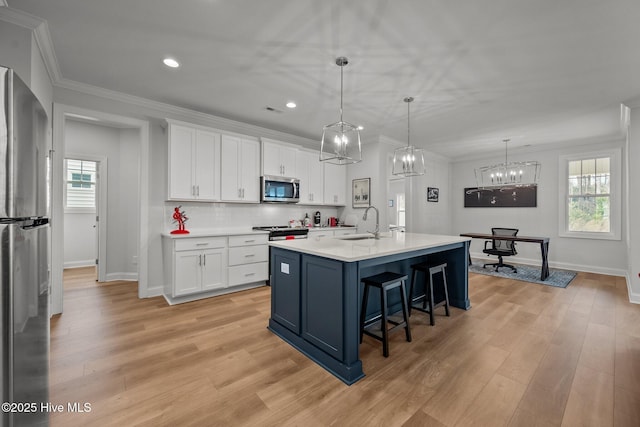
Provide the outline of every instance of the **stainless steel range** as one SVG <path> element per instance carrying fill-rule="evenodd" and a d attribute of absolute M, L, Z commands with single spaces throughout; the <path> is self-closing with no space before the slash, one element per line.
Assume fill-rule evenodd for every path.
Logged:
<path fill-rule="evenodd" d="M 281 240 L 306 239 L 308 234 L 308 228 L 294 228 L 286 226 L 261 226 L 257 227 L 253 227 L 253 230 L 269 231 L 269 241 Z"/>

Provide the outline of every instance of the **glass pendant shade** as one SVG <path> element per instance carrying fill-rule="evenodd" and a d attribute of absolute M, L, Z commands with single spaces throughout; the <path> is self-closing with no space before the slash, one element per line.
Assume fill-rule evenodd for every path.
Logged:
<path fill-rule="evenodd" d="M 344 57 L 340 57 L 336 59 L 336 65 L 341 67 L 340 111 L 340 121 L 327 125 L 323 126 L 323 133 L 321 142 L 320 161 L 341 165 L 357 163 L 362 161 L 362 153 L 359 127 L 343 120 L 343 67 L 348 64 L 348 59 Z"/>
<path fill-rule="evenodd" d="M 506 145 L 509 141 L 508 138 L 505 142 L 505 162 L 499 164 L 477 168 L 475 171 L 478 188 L 482 188 L 520 185 L 530 185 L 537 184 L 540 174 L 541 164 L 537 161 L 508 162 Z"/>
<path fill-rule="evenodd" d="M 412 146 L 408 146 L 394 150 L 393 169 L 393 175 L 401 175 L 406 177 L 424 175 L 425 171 L 424 157 L 423 150 Z"/>
<path fill-rule="evenodd" d="M 408 112 L 407 117 L 407 146 L 394 150 L 393 167 L 392 174 L 407 177 L 423 175 L 425 174 L 424 150 L 410 145 L 410 116 L 409 105 L 415 99 L 412 97 L 408 97 L 403 100 L 407 103 L 407 108 Z"/>
<path fill-rule="evenodd" d="M 341 121 L 324 126 L 322 138 L 320 160 L 330 163 L 342 165 L 356 163 L 362 161 L 361 152 L 361 141 L 358 127 L 348 122 Z"/>

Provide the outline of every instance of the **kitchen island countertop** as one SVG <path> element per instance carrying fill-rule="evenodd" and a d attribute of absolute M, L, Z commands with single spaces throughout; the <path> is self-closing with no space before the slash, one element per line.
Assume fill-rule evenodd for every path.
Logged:
<path fill-rule="evenodd" d="M 316 239 L 311 236 L 307 239 L 286 240 L 269 242 L 270 246 L 286 249 L 345 262 L 352 262 L 408 252 L 451 244 L 459 243 L 472 240 L 469 238 L 454 236 L 395 232 L 381 233 L 380 239 L 373 239 L 371 233 L 349 235 L 332 238 Z"/>

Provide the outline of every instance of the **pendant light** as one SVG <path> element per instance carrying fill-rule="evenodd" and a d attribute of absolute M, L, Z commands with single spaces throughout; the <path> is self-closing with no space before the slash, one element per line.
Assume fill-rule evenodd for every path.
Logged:
<path fill-rule="evenodd" d="M 336 60 L 336 65 L 340 66 L 341 85 L 340 90 L 340 121 L 324 126 L 321 144 L 320 161 L 341 165 L 357 163 L 362 161 L 361 141 L 360 138 L 359 127 L 347 122 L 343 121 L 343 69 L 348 63 L 347 57 L 338 57 Z"/>
<path fill-rule="evenodd" d="M 504 163 L 488 166 L 480 167 L 475 170 L 478 188 L 535 185 L 538 181 L 540 172 L 541 164 L 537 161 L 508 162 L 508 143 L 511 139 L 504 139 L 505 147 L 505 159 Z"/>
<path fill-rule="evenodd" d="M 410 103 L 415 99 L 412 97 L 407 97 L 403 99 L 407 106 L 407 146 L 405 147 L 399 148 L 394 151 L 393 166 L 393 175 L 398 175 L 406 177 L 425 175 L 425 167 L 423 150 L 410 145 Z"/>

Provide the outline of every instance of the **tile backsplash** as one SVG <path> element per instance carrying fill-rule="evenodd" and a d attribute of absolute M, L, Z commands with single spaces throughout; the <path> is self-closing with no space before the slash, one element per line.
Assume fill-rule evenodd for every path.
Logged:
<path fill-rule="evenodd" d="M 302 220 L 307 212 L 312 223 L 315 211 L 320 211 L 323 224 L 326 224 L 327 218 L 331 216 L 340 217 L 344 208 L 321 206 L 312 206 L 281 204 L 257 204 L 223 203 L 173 202 L 165 202 L 165 230 L 169 231 L 177 228 L 172 218 L 175 207 L 180 206 L 189 219 L 185 224 L 187 229 L 214 228 L 230 228 L 245 227 L 249 229 L 254 226 L 288 225 L 290 219 Z"/>

